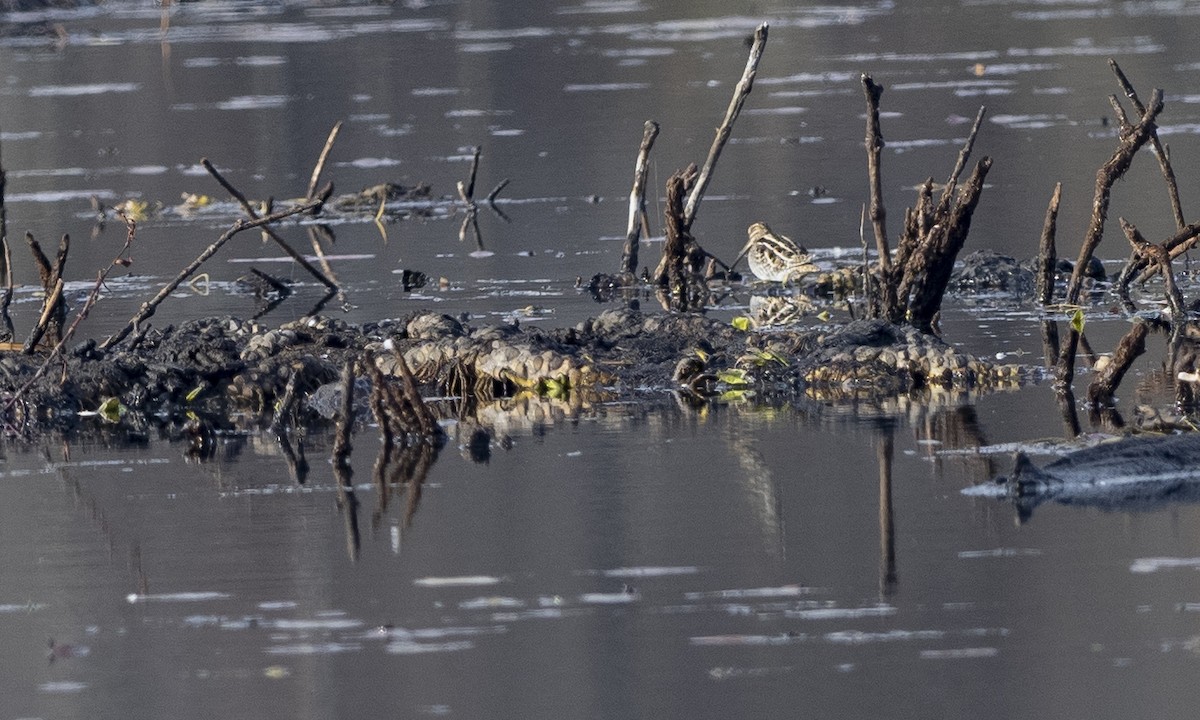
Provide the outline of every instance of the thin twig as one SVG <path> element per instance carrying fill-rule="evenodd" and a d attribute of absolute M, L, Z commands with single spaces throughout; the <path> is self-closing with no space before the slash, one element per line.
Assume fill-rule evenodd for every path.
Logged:
<path fill-rule="evenodd" d="M 1066 302 L 1070 305 L 1077 304 L 1081 293 L 1084 275 L 1090 260 L 1102 237 L 1113 185 L 1129 168 L 1136 153 L 1145 144 L 1154 128 L 1155 119 L 1163 108 L 1163 91 L 1156 88 L 1153 92 L 1150 104 L 1141 115 L 1137 124 L 1130 127 L 1126 133 L 1122 133 L 1118 147 L 1097 172 L 1092 217 L 1081 249 L 1067 287 Z"/>
<path fill-rule="evenodd" d="M 332 127 L 312 172 L 306 194 L 306 199 L 313 200 L 317 192 L 319 181 L 330 152 L 342 126 L 343 122 L 339 120 Z"/>
<path fill-rule="evenodd" d="M 30 379 L 10 396 L 0 415 L 7 416 L 26 391 L 41 379 L 51 365 L 62 353 L 63 349 L 71 340 L 80 324 L 88 315 L 98 298 L 108 274 L 117 266 L 125 267 L 130 264 L 127 254 L 136 237 L 136 223 L 122 213 L 122 218 L 126 221 L 128 229 L 126 240 L 118 254 L 107 267 L 98 272 L 97 279 L 84 304 L 64 333 L 62 339 L 56 344 L 38 369 Z"/>
<path fill-rule="evenodd" d="M 59 278 L 51 292 L 47 294 L 43 306 L 42 312 L 29 337 L 25 343 L 22 350 L 24 354 L 32 354 L 49 326 L 54 312 L 61 300 L 63 288 L 63 280 Z"/>
<path fill-rule="evenodd" d="M 958 184 L 958 180 L 968 161 L 986 111 L 986 106 L 980 106 L 968 137 L 957 158 L 956 164 L 945 186 L 939 205 L 938 212 L 943 213 L 948 211 Z"/>
<path fill-rule="evenodd" d="M 1121 216 L 1119 223 L 1127 239 L 1136 252 L 1148 261 L 1153 268 L 1160 272 L 1164 280 L 1165 294 L 1171 312 L 1173 324 L 1182 323 L 1186 318 L 1183 297 L 1176 283 L 1171 269 L 1169 252 L 1161 246 L 1149 243 L 1135 227 Z"/>
<path fill-rule="evenodd" d="M 1169 149 L 1162 145 L 1156 131 L 1152 129 L 1150 142 L 1159 161 L 1160 168 L 1167 186 L 1177 227 L 1181 229 L 1187 224 L 1181 207 L 1179 192 L 1174 172 L 1169 159 Z M 1108 62 L 1124 92 L 1136 111 L 1140 115 L 1145 113 L 1145 109 L 1132 85 L 1115 60 L 1109 57 Z"/>
<path fill-rule="evenodd" d="M 120 342 L 139 325 L 154 314 L 158 306 L 168 297 L 207 260 L 211 257 L 227 242 L 237 234 L 246 230 L 264 226 L 290 216 L 308 211 L 321 201 L 314 199 L 264 217 L 251 220 L 239 219 L 223 234 L 187 266 L 152 299 L 143 304 L 126 326 L 99 345 L 101 350 L 107 350 Z"/>
<path fill-rule="evenodd" d="M 458 181 L 457 187 L 460 197 L 464 202 L 470 205 L 474 205 L 474 190 L 481 153 L 481 146 L 476 146 L 473 151 L 472 161 L 467 182 Z"/>
<path fill-rule="evenodd" d="M 684 227 L 690 229 L 718 159 L 731 134 L 733 124 L 739 114 L 752 87 L 768 36 L 768 23 L 761 23 L 756 30 L 752 46 L 743 74 L 736 86 L 734 94 L 712 144 L 703 167 L 688 198 L 683 214 Z"/>
<path fill-rule="evenodd" d="M 877 316 L 877 298 L 873 297 L 869 259 L 869 251 L 865 235 L 866 205 L 864 202 L 860 210 L 860 242 L 862 249 L 862 269 L 864 284 L 864 295 L 867 305 L 866 312 L 868 317 Z"/>
<path fill-rule="evenodd" d="M 323 232 L 328 235 L 332 235 L 332 231 L 327 227 L 323 225 L 313 225 L 308 227 L 308 235 L 314 254 L 327 276 L 332 279 L 336 278 L 334 271 L 326 256 L 320 241 L 320 236 Z"/>
<path fill-rule="evenodd" d="M 648 170 L 648 158 L 660 128 L 659 124 L 653 120 L 647 120 L 644 125 L 644 132 L 635 163 L 635 178 L 629 198 L 628 218 L 626 239 L 621 264 L 621 272 L 632 275 L 636 272 L 638 261 L 638 244 L 640 240 L 642 225 L 641 216 L 648 211 L 645 196 L 645 189 Z"/>
<path fill-rule="evenodd" d="M 5 284 L 4 292 L 0 300 L 0 321 L 3 329 L 0 339 L 10 342 L 15 336 L 15 332 L 11 318 L 9 314 L 9 309 L 13 295 L 13 281 L 11 263 L 11 257 L 7 235 L 6 183 L 7 179 L 7 173 L 0 161 L 0 249 L 2 253 L 0 259 L 3 263 L 2 274 Z"/>
<path fill-rule="evenodd" d="M 0 336 L 6 340 L 12 340 L 16 335 L 9 311 L 14 292 L 14 286 L 10 247 L 6 236 L 0 236 L 0 249 L 2 253 L 4 290 L 0 300 L 0 321 L 3 325 L 3 335 Z"/>
<path fill-rule="evenodd" d="M 1197 240 L 1200 236 L 1200 221 L 1185 226 L 1179 230 L 1170 238 L 1162 242 L 1162 246 L 1168 250 L 1171 259 L 1173 260 L 1195 246 Z M 1133 268 L 1130 277 L 1135 273 L 1141 272 L 1137 277 L 1137 282 L 1144 283 L 1156 273 L 1155 269 L 1151 267 L 1145 267 L 1144 263 Z"/>
<path fill-rule="evenodd" d="M 271 228 L 267 228 L 265 224 L 261 224 L 268 235 L 281 249 L 325 286 L 336 292 L 340 291 L 339 286 L 310 263 Z M 237 200 L 245 213 L 249 216 L 252 221 L 256 221 L 261 218 L 242 193 L 232 186 L 219 172 L 207 158 L 201 158 L 201 165 L 216 179 L 219 184 Z M 302 205 L 307 209 L 313 209 L 323 204 L 327 196 L 324 190 L 315 198 L 311 198 Z M 289 211 L 285 217 L 294 213 Z M 269 216 L 276 217 L 277 213 Z"/>
<path fill-rule="evenodd" d="M 27 243 L 31 251 L 36 266 L 38 270 L 40 281 L 45 292 L 50 292 L 52 288 L 51 273 L 51 267 L 48 259 L 41 247 L 34 237 L 32 233 L 27 231 L 25 237 Z"/>

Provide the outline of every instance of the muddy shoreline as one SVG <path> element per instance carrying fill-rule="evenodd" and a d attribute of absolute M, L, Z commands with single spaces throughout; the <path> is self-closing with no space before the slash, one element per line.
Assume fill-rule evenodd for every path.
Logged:
<path fill-rule="evenodd" d="M 82 341 L 56 358 L 10 408 L 6 422 L 23 433 L 72 428 L 98 414 L 103 420 L 137 428 L 151 418 L 200 419 L 217 427 L 231 427 L 233 414 L 269 422 L 290 380 L 302 401 L 336 380 L 346 362 L 368 359 L 389 378 L 397 375 L 395 356 L 401 352 L 427 396 L 453 397 L 467 416 L 477 404 L 519 396 L 546 397 L 571 404 L 645 400 L 673 390 L 700 404 L 718 396 L 777 402 L 806 395 L 831 401 L 892 396 L 932 387 L 966 390 L 1015 385 L 1031 375 L 1017 367 L 998 365 L 960 353 L 936 337 L 874 319 L 814 329 L 743 330 L 700 314 L 645 314 L 636 310 L 610 310 L 573 327 L 552 329 L 515 324 L 475 325 L 450 315 L 424 313 L 359 325 L 316 315 L 275 327 L 231 317 L 205 318 L 149 331 L 104 352 L 95 340 Z M 36 354 L 7 353 L 0 357 L 5 397 L 12 397 L 48 360 Z M 302 404 L 296 422 L 319 422 L 329 414 L 319 402 Z"/>

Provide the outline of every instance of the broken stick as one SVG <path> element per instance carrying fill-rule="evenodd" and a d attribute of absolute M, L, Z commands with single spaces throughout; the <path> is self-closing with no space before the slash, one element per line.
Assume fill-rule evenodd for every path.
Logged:
<path fill-rule="evenodd" d="M 260 223 L 264 231 L 281 249 L 325 286 L 334 292 L 340 292 L 339 286 L 310 263 L 271 228 L 267 227 L 268 223 Z M 243 194 L 230 184 L 207 158 L 201 158 L 201 164 L 226 191 L 237 200 L 245 213 L 253 221 L 259 220 L 260 216 L 250 204 Z M 302 205 L 308 209 L 316 208 L 323 204 L 329 193 L 322 191 Z M 269 217 L 285 217 L 294 213 L 289 212 L 284 215 L 268 214 Z"/>
<path fill-rule="evenodd" d="M 644 132 L 635 164 L 635 178 L 629 198 L 629 210 L 626 239 L 622 258 L 620 271 L 625 274 L 632 275 L 636 273 L 638 261 L 638 246 L 642 227 L 641 216 L 647 212 L 647 205 L 645 197 L 645 188 L 648 172 L 648 157 L 660 129 L 658 123 L 652 120 L 647 120 L 644 125 Z"/>
<path fill-rule="evenodd" d="M 758 65 L 763 53 L 768 34 L 768 23 L 761 23 L 756 30 L 752 46 L 743 74 L 736 86 L 734 94 L 721 125 L 718 129 L 707 158 L 702 169 L 688 198 L 683 214 L 684 225 L 690 229 L 705 191 L 711 179 L 713 170 L 720 155 L 731 134 L 733 124 L 739 115 L 747 96 L 751 92 Z"/>
<path fill-rule="evenodd" d="M 1155 126 L 1155 120 L 1163 108 L 1163 91 L 1156 88 L 1153 92 L 1150 104 L 1145 110 L 1136 124 L 1121 128 L 1119 146 L 1097 172 L 1092 217 L 1079 255 L 1067 286 L 1066 303 L 1072 305 L 1077 304 L 1081 293 L 1085 272 L 1091 258 L 1102 237 L 1113 185 L 1129 168 L 1136 153 L 1148 140 Z"/>
<path fill-rule="evenodd" d="M 1055 242 L 1057 216 L 1061 199 L 1062 185 L 1060 181 L 1056 185 L 1046 212 L 1042 234 L 1040 238 L 1037 277 L 1037 298 L 1041 304 L 1046 305 L 1051 303 L 1054 293 L 1057 258 Z"/>
<path fill-rule="evenodd" d="M 101 350 L 107 350 L 123 340 L 139 325 L 154 314 L 158 306 L 171 294 L 206 261 L 234 236 L 246 230 L 264 226 L 290 216 L 308 211 L 320 203 L 321 199 L 314 199 L 255 220 L 240 219 L 190 263 L 170 282 L 162 288 L 156 296 L 142 305 L 137 314 L 132 317 L 126 326 L 99 345 Z"/>

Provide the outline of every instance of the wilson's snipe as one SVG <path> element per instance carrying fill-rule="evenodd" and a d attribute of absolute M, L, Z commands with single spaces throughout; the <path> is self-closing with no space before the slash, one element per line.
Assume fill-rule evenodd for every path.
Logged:
<path fill-rule="evenodd" d="M 749 266 L 752 273 L 760 279 L 768 281 L 786 283 L 795 281 L 807 274 L 815 272 L 820 268 L 813 264 L 807 252 L 788 238 L 774 233 L 765 223 L 757 222 L 748 227 L 748 240 L 730 267 L 736 266 L 743 256 L 747 256 Z"/>

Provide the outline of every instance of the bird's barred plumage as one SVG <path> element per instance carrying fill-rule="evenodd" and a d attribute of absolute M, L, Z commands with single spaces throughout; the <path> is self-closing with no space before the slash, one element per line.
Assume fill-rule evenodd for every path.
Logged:
<path fill-rule="evenodd" d="M 794 282 L 806 275 L 817 271 L 818 267 L 812 263 L 808 253 L 788 238 L 775 233 L 764 223 L 759 222 L 751 225 L 748 230 L 748 241 L 734 261 L 733 266 L 745 255 L 751 271 L 759 279 L 768 281 L 785 283 Z"/>

